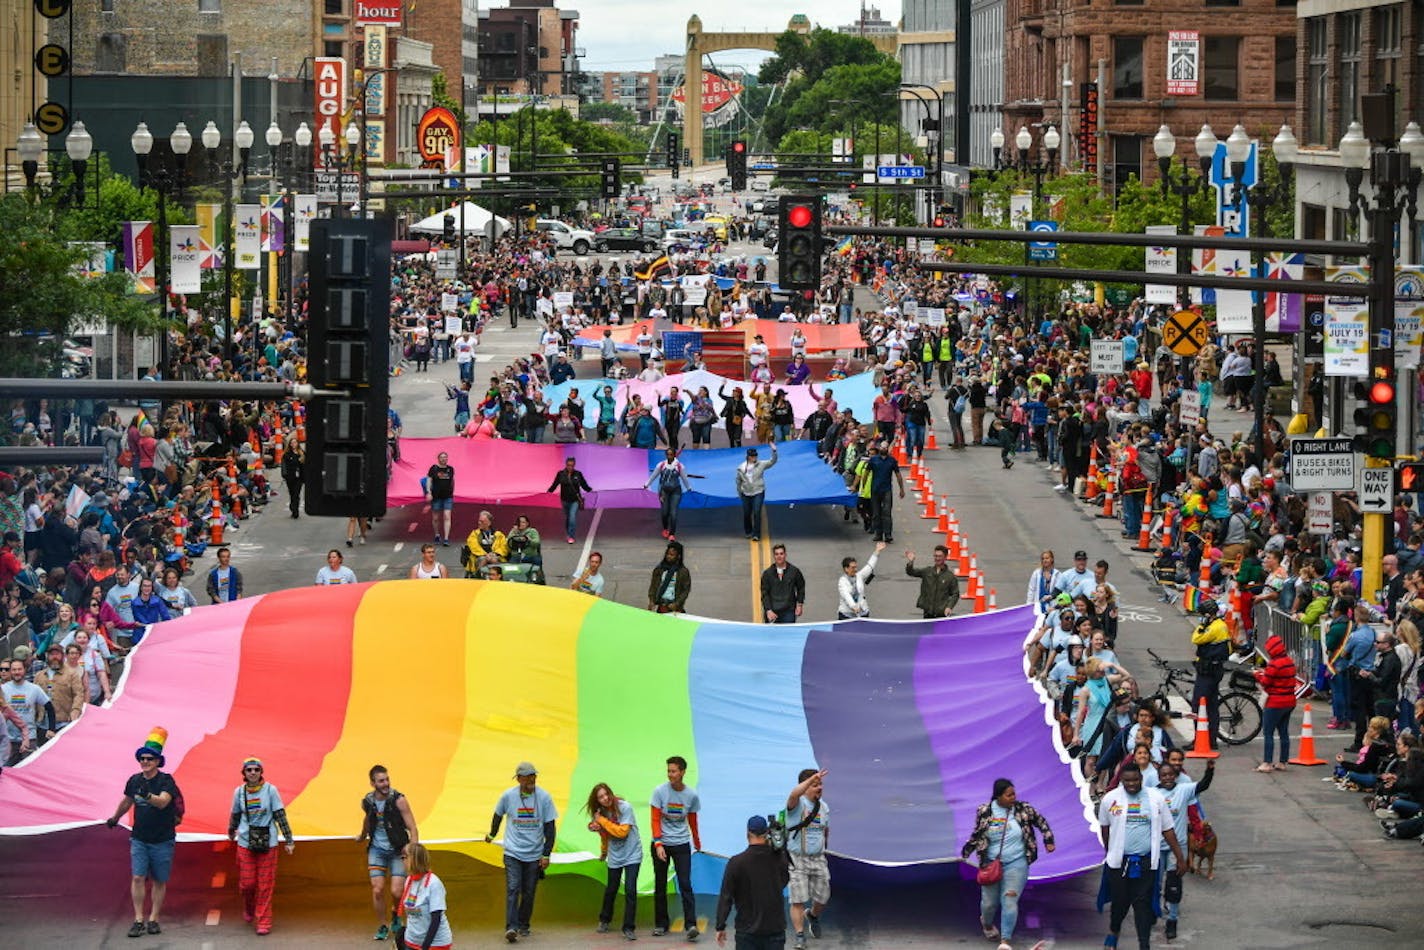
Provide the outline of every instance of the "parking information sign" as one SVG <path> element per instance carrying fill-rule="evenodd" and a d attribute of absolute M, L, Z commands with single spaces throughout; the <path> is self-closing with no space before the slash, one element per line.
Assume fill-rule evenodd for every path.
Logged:
<path fill-rule="evenodd" d="M 1333 519 L 1333 495 L 1329 492 L 1312 492 L 1309 496 L 1308 519 L 1308 532 L 1313 535 L 1327 536 L 1331 534 Z"/>
<path fill-rule="evenodd" d="M 1297 438 L 1291 440 L 1290 479 L 1292 489 L 1297 492 L 1316 491 L 1353 491 L 1355 487 L 1355 456 L 1351 438 L 1331 438 L 1319 439 Z"/>

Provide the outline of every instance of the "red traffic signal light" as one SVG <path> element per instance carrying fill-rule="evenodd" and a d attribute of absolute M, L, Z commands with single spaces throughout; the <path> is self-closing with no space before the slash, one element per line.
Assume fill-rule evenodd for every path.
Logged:
<path fill-rule="evenodd" d="M 732 143 L 732 151 L 738 153 L 744 153 L 746 150 L 746 142 L 738 140 Z"/>
<path fill-rule="evenodd" d="M 809 226 L 812 222 L 814 214 L 811 208 L 806 205 L 794 205 L 787 211 L 787 219 L 789 224 L 796 228 L 804 228 Z"/>
<path fill-rule="evenodd" d="M 1393 383 L 1389 381 L 1376 381 L 1369 388 L 1369 401 L 1376 405 L 1392 405 L 1395 400 L 1395 388 Z"/>
<path fill-rule="evenodd" d="M 1416 462 L 1407 462 L 1399 464 L 1396 470 L 1396 492 L 1415 492 L 1424 491 L 1424 463 Z"/>

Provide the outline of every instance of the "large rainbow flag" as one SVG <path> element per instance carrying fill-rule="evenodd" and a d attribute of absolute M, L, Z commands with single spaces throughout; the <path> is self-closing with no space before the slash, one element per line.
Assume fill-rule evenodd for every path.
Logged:
<path fill-rule="evenodd" d="M 186 798 L 185 839 L 223 838 L 242 759 L 256 754 L 283 795 L 294 830 L 303 838 L 349 838 L 358 826 L 368 767 L 380 761 L 412 804 L 422 839 L 498 866 L 499 847 L 481 842 L 494 804 L 521 759 L 534 761 L 561 814 L 554 862 L 561 870 L 600 875 L 596 841 L 579 809 L 595 782 L 607 782 L 634 805 L 647 842 L 648 800 L 669 755 L 685 755 L 702 800 L 703 872 L 743 847 L 747 816 L 779 811 L 799 769 L 813 764 L 829 769 L 826 794 L 835 827 L 833 853 L 883 867 L 955 860 L 995 779 L 1003 775 L 1052 822 L 1059 846 L 1032 866 L 1038 880 L 1096 867 L 1102 856 L 1083 791 L 1023 667 L 1020 643 L 1033 618 L 1030 606 L 940 621 L 867 621 L 770 627 L 657 615 L 563 590 L 477 581 L 401 581 L 277 592 L 213 607 L 155 626 L 135 652 L 110 707 L 88 709 L 81 721 L 23 764 L 0 774 L 0 834 L 36 834 L 102 822 L 136 767 L 133 753 L 156 724 L 170 730 L 165 758 Z"/>

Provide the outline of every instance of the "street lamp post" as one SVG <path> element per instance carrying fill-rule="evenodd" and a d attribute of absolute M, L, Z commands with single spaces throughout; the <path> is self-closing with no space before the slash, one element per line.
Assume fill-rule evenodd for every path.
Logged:
<path fill-rule="evenodd" d="M 1209 174 L 1218 139 L 1209 124 L 1203 124 L 1194 140 L 1194 150 L 1198 160 L 1199 174 L 1193 179 L 1185 158 L 1181 160 L 1179 175 L 1172 175 L 1172 158 L 1176 152 L 1176 138 L 1167 124 L 1162 124 L 1152 141 L 1160 173 L 1159 184 L 1163 194 L 1171 193 L 1181 197 L 1181 208 L 1178 232 L 1184 236 L 1192 231 L 1190 199 L 1208 188 Z M 1181 248 L 1175 250 L 1175 266 L 1177 275 L 1189 275 L 1191 270 L 1191 252 Z M 1191 385 L 1190 357 L 1182 357 L 1179 371 L 1184 377 L 1184 385 Z M 1179 287 L 1177 293 L 1178 307 L 1186 310 L 1190 301 L 1189 288 Z"/>
<path fill-rule="evenodd" d="M 943 138 L 944 130 L 943 117 L 944 99 L 934 87 L 919 83 L 901 83 L 899 88 L 910 91 L 925 109 L 925 118 L 922 124 L 922 130 L 933 133 L 934 156 L 931 165 L 934 184 L 929 193 L 929 203 L 932 208 L 938 204 L 940 191 L 943 185 Z M 916 90 L 926 90 L 935 96 L 938 107 L 936 118 L 931 119 L 929 111 L 929 102 Z"/>
<path fill-rule="evenodd" d="M 205 149 L 210 173 L 214 177 L 225 181 L 223 206 L 224 234 L 224 293 L 223 316 L 225 358 L 231 362 L 235 357 L 232 321 L 234 267 L 232 182 L 241 179 L 242 185 L 246 184 L 250 152 L 255 135 L 244 119 L 239 125 L 234 137 L 239 150 L 240 160 L 235 168 L 230 157 L 219 162 L 218 153 L 222 135 L 214 122 L 209 121 L 201 132 L 201 140 Z"/>
<path fill-rule="evenodd" d="M 1384 92 L 1363 95 L 1361 113 L 1369 124 L 1368 131 L 1357 121 L 1352 121 L 1337 147 L 1348 185 L 1351 219 L 1356 221 L 1362 210 L 1369 218 L 1369 244 L 1368 361 L 1372 373 L 1381 373 L 1370 382 L 1394 385 L 1396 407 L 1401 396 L 1414 401 L 1413 391 L 1395 384 L 1394 329 L 1394 234 L 1402 213 L 1406 211 L 1412 221 L 1416 217 L 1421 168 L 1418 160 L 1424 156 L 1424 137 L 1413 123 L 1397 138 L 1394 125 L 1394 87 L 1387 85 Z M 1362 592 L 1371 597 L 1382 585 L 1381 561 L 1385 552 L 1386 524 L 1392 524 L 1388 512 L 1364 514 Z M 1414 434 L 1411 426 L 1397 427 L 1395 453 L 1402 441 L 1407 454 L 1412 454 Z M 1368 168 L 1373 201 L 1363 202 L 1361 191 Z M 1379 467 L 1385 463 L 1367 455 L 1366 466 Z"/>
<path fill-rule="evenodd" d="M 83 205 L 85 196 L 85 177 L 87 166 L 93 150 L 93 140 L 82 121 L 75 121 L 65 139 L 65 151 L 70 160 L 73 177 L 72 192 L 59 198 L 61 204 L 72 200 L 76 205 Z M 26 122 L 16 144 L 28 192 L 32 198 L 38 195 L 39 189 L 37 180 L 40 160 L 44 153 L 44 142 L 33 122 Z"/>
<path fill-rule="evenodd" d="M 192 146 L 192 137 L 185 124 L 179 121 L 168 139 L 174 158 L 172 169 L 165 162 L 155 167 L 149 158 L 155 140 L 144 122 L 140 122 L 131 136 L 130 144 L 138 162 L 141 186 L 155 189 L 158 197 L 158 216 L 155 254 L 156 274 L 162 326 L 159 341 L 159 379 L 164 378 L 169 371 L 169 305 L 170 291 L 169 284 L 170 254 L 167 215 L 167 201 L 170 195 L 181 201 L 185 185 L 187 156 Z"/>
<path fill-rule="evenodd" d="M 1057 168 L 1057 160 L 1061 137 L 1054 126 L 1048 125 L 1041 138 L 1042 147 L 1031 163 L 1030 153 L 1034 138 L 1026 126 L 1021 126 L 1015 137 L 1015 144 L 1018 155 L 1018 167 L 1021 173 L 1033 175 L 1034 183 L 1030 209 L 1030 220 L 1037 220 L 1040 212 L 1044 176 Z M 1032 321 L 1034 300 L 1033 285 L 1031 280 L 1026 289 L 1025 313 Z M 1030 244 L 1024 243 L 1025 264 L 1030 263 Z"/>
<path fill-rule="evenodd" d="M 296 319 L 296 290 L 295 247 L 296 220 L 295 197 L 300 186 L 298 169 L 310 167 L 309 151 L 313 134 L 305 121 L 301 122 L 290 139 L 285 141 L 280 128 L 274 120 L 267 131 L 265 138 L 271 150 L 274 175 L 281 154 L 283 201 L 283 249 L 282 260 L 286 270 L 284 283 L 287 294 L 287 305 L 285 309 L 289 323 Z"/>
<path fill-rule="evenodd" d="M 1280 180 L 1273 186 L 1266 186 L 1259 172 L 1256 184 L 1248 188 L 1236 187 L 1234 196 L 1236 209 L 1241 214 L 1255 213 L 1255 230 L 1258 237 L 1269 237 L 1266 212 L 1269 207 L 1290 201 L 1295 162 L 1298 155 L 1298 143 L 1289 125 L 1282 125 L 1272 143 L 1272 149 L 1280 174 Z M 1253 403 L 1255 434 L 1253 443 L 1258 465 L 1265 465 L 1265 427 L 1266 405 L 1265 364 L 1266 330 L 1265 293 L 1255 290 L 1252 294 L 1253 363 Z M 1233 181 L 1243 181 L 1250 144 L 1243 127 L 1237 124 L 1227 142 L 1227 156 Z M 1257 250 L 1253 255 L 1253 274 L 1258 277 L 1267 277 L 1263 254 Z"/>

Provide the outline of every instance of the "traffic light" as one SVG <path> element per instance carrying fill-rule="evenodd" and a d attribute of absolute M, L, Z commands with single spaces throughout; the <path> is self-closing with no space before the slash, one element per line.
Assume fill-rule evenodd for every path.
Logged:
<path fill-rule="evenodd" d="M 387 422 L 389 362 L 389 303 L 391 264 L 391 219 L 337 219 L 314 219 L 310 233 L 309 380 L 317 392 L 308 414 L 306 458 L 303 476 L 306 492 L 306 512 L 314 516 L 378 517 L 386 511 L 387 479 Z"/>
<path fill-rule="evenodd" d="M 1424 491 L 1424 462 L 1404 462 L 1399 464 L 1396 470 L 1395 489 L 1396 493 Z"/>
<path fill-rule="evenodd" d="M 942 228 L 947 227 L 950 219 L 951 209 L 948 205 L 937 205 L 935 209 L 935 213 L 933 221 L 933 226 L 937 228 Z"/>
<path fill-rule="evenodd" d="M 442 234 L 443 238 L 447 243 L 455 241 L 455 219 L 454 215 L 450 213 L 446 213 L 442 219 Z"/>
<path fill-rule="evenodd" d="M 621 160 L 616 158 L 607 158 L 602 161 L 601 190 L 601 197 L 608 199 L 617 199 L 621 193 Z"/>
<path fill-rule="evenodd" d="M 782 196 L 779 207 L 777 255 L 778 259 L 778 283 L 781 288 L 793 290 L 819 290 L 821 281 L 822 257 L 822 208 L 819 196 Z"/>
<path fill-rule="evenodd" d="M 680 136 L 675 132 L 669 130 L 666 141 L 666 161 L 671 171 L 671 176 L 674 180 L 679 178 L 680 164 Z"/>
<path fill-rule="evenodd" d="M 1393 459 L 1396 451 L 1397 410 L 1395 377 L 1392 366 L 1373 364 L 1369 377 L 1355 383 L 1355 396 L 1360 405 L 1355 412 L 1355 420 L 1359 433 L 1356 437 L 1356 448 L 1368 456 L 1379 459 Z"/>
<path fill-rule="evenodd" d="M 744 140 L 736 140 L 731 142 L 726 153 L 727 169 L 733 191 L 744 191 L 747 186 L 747 146 Z"/>

